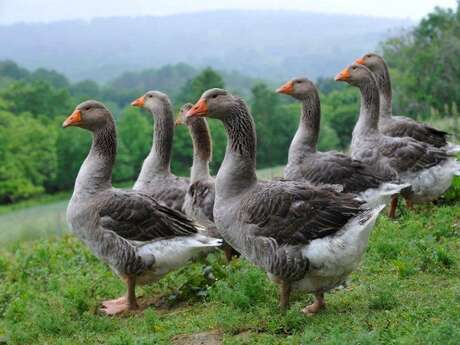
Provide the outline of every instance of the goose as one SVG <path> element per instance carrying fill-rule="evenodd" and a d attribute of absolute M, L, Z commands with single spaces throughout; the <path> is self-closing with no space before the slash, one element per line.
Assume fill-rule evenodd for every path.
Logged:
<path fill-rule="evenodd" d="M 319 93 L 313 82 L 306 78 L 296 78 L 287 82 L 275 91 L 288 95 L 301 102 L 302 107 L 299 125 L 289 149 L 288 162 L 284 170 L 285 179 L 306 180 L 315 184 L 319 183 L 342 186 L 344 192 L 358 194 L 370 207 L 388 203 L 392 195 L 399 193 L 401 189 L 409 187 L 408 184 L 395 184 L 390 180 L 386 180 L 377 172 L 362 162 L 346 155 L 335 151 L 320 152 L 316 149 L 319 135 L 321 114 Z"/>
<path fill-rule="evenodd" d="M 360 89 L 361 95 L 361 107 L 358 120 L 353 130 L 351 147 L 352 157 L 360 160 L 369 165 L 389 178 L 399 178 L 403 182 L 410 184 L 412 191 L 404 195 L 409 208 L 412 208 L 413 203 L 419 203 L 432 201 L 436 199 L 448 189 L 451 183 L 453 176 L 459 173 L 459 163 L 444 150 L 414 139 L 410 137 L 393 137 L 382 134 L 379 130 L 379 96 L 377 82 L 371 71 L 366 66 L 355 63 L 342 70 L 336 77 L 336 81 L 343 81 Z"/>
<path fill-rule="evenodd" d="M 418 140 L 440 148 L 444 148 L 450 153 L 456 153 L 460 152 L 460 145 L 453 144 L 447 142 L 448 133 L 423 123 L 418 122 L 411 118 L 403 116 L 394 116 L 392 110 L 392 92 L 391 81 L 387 64 L 380 55 L 373 53 L 368 53 L 356 60 L 356 63 L 364 65 L 373 72 L 378 84 L 380 101 L 379 124 L 380 131 L 387 136 L 398 137 L 411 137 Z"/>
<path fill-rule="evenodd" d="M 142 96 L 138 98 L 131 103 L 132 106 L 144 108 L 150 111 L 153 117 L 155 125 L 151 150 L 144 161 L 139 175 L 133 187 L 134 190 L 142 191 L 150 195 L 163 205 L 182 211 L 185 195 L 188 188 L 189 182 L 188 178 L 180 177 L 173 175 L 170 168 L 174 130 L 174 119 L 171 102 L 167 95 L 159 91 L 148 91 Z"/>
<path fill-rule="evenodd" d="M 138 308 L 135 292 L 135 285 L 155 282 L 169 272 L 183 265 L 188 261 L 201 253 L 220 245 L 221 240 L 207 237 L 199 233 L 200 228 L 191 220 L 178 211 L 161 205 L 150 196 L 142 192 L 134 190 L 124 190 L 113 188 L 111 182 L 112 171 L 116 156 L 117 142 L 115 123 L 112 114 L 102 103 L 91 100 L 79 104 L 73 112 L 63 123 L 64 128 L 72 126 L 80 127 L 91 132 L 93 137 L 91 148 L 79 171 L 72 196 L 67 209 L 67 220 L 73 233 L 88 246 L 95 255 L 109 266 L 127 284 L 127 296 L 103 302 L 101 311 L 108 315 L 114 315 L 129 310 L 134 310 Z"/>
<path fill-rule="evenodd" d="M 216 192 L 214 210 L 214 220 L 223 238 L 245 258 L 268 273 L 269 278 L 280 286 L 280 305 L 283 312 L 288 308 L 290 292 L 296 290 L 315 293 L 316 301 L 302 310 L 306 314 L 314 314 L 324 307 L 324 293 L 343 283 L 347 276 L 356 268 L 367 245 L 369 234 L 384 205 L 371 209 L 363 207 L 363 203 L 352 194 L 336 192 L 332 189 L 318 187 L 306 182 L 282 180 L 260 181 L 256 179 L 256 134 L 252 116 L 245 102 L 239 97 L 231 94 L 225 90 L 216 88 L 205 91 L 195 105 L 187 112 L 186 116 L 208 117 L 217 119 L 223 122 L 227 135 L 227 146 L 224 159 L 216 177 Z"/>
<path fill-rule="evenodd" d="M 176 119 L 176 125 L 187 125 L 193 144 L 193 163 L 191 169 L 190 184 L 185 196 L 183 208 L 184 213 L 202 225 L 206 227 L 209 235 L 217 238 L 221 237 L 214 223 L 214 218 L 213 213 L 215 194 L 215 182 L 209 171 L 209 164 L 212 154 L 212 143 L 210 134 L 208 124 L 205 118 L 186 118 L 184 114 L 194 106 L 190 103 L 187 103 L 182 106 Z M 238 257 L 239 253 L 226 243 L 224 241 L 221 248 L 224 252 L 227 262 L 231 261 L 233 257 Z"/>

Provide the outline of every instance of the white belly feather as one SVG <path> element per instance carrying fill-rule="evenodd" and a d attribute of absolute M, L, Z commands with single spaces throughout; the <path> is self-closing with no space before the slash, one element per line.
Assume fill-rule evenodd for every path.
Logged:
<path fill-rule="evenodd" d="M 371 210 L 367 220 L 363 221 L 361 217 L 350 220 L 340 232 L 332 236 L 314 240 L 308 245 L 303 248 L 302 254 L 310 260 L 311 268 L 305 278 L 292 284 L 294 289 L 310 292 L 327 291 L 344 282 L 347 276 L 357 267 L 368 244 L 369 235 L 374 225 L 379 214 L 385 206 L 382 205 Z"/>
<path fill-rule="evenodd" d="M 222 244 L 222 240 L 204 236 L 200 234 L 193 235 L 195 236 L 178 237 L 151 242 L 143 245 L 138 248 L 137 253 L 140 256 L 155 256 L 155 262 L 151 270 L 140 277 L 139 282 L 144 283 L 156 281 L 166 274 L 173 270 L 180 268 L 192 259 L 200 255 L 211 251 Z"/>
<path fill-rule="evenodd" d="M 460 164 L 456 159 L 452 158 L 443 163 L 416 173 L 401 174 L 401 180 L 412 185 L 413 195 L 412 200 L 415 202 L 429 202 L 435 200 L 445 192 L 450 186 L 455 175 L 460 175 Z"/>

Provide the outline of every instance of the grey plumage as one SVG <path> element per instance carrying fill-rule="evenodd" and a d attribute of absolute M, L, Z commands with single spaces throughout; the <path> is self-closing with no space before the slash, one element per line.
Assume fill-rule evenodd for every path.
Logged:
<path fill-rule="evenodd" d="M 418 122 L 408 117 L 402 116 L 393 116 L 392 105 L 392 90 L 390 77 L 388 67 L 382 57 L 373 53 L 368 53 L 358 60 L 373 72 L 376 79 L 379 90 L 380 106 L 380 112 L 379 127 L 382 134 L 393 137 L 410 137 L 418 141 L 426 143 L 439 148 L 444 147 L 448 144 L 447 139 L 449 134 L 445 131 L 439 130 L 427 124 Z"/>
<path fill-rule="evenodd" d="M 363 65 L 353 64 L 350 68 L 352 71 L 352 75 L 356 75 L 356 81 L 350 81 L 351 84 L 360 88 L 362 96 L 361 99 L 361 108 L 358 121 L 354 129 L 351 147 L 352 153 L 352 157 L 360 160 L 374 167 L 376 171 L 381 171 L 388 178 L 398 178 L 401 173 L 412 172 L 417 172 L 437 165 L 447 160 L 449 156 L 445 151 L 432 146 L 409 137 L 399 138 L 386 136 L 379 132 L 379 95 L 376 81 L 369 69 Z"/>
<path fill-rule="evenodd" d="M 459 174 L 460 167 L 456 160 L 444 149 L 435 147 L 424 142 L 418 141 L 410 137 L 391 137 L 380 133 L 378 125 L 379 111 L 379 97 L 377 83 L 372 73 L 366 66 L 356 63 L 348 67 L 337 76 L 337 80 L 343 80 L 359 88 L 361 92 L 361 104 L 359 117 L 354 129 L 351 146 L 352 157 L 361 160 L 389 178 L 398 178 L 412 186 L 412 194 L 404 196 L 411 202 L 424 202 L 434 200 L 447 190 L 455 174 Z"/>
<path fill-rule="evenodd" d="M 286 83 L 291 90 L 277 91 L 290 95 L 301 102 L 301 114 L 298 129 L 291 143 L 289 151 L 288 162 L 284 170 L 284 177 L 288 179 L 309 181 L 315 184 L 322 184 L 343 185 L 343 192 L 360 193 L 366 190 L 379 187 L 386 180 L 360 161 L 335 151 L 321 152 L 317 151 L 317 145 L 319 136 L 321 113 L 319 95 L 315 84 L 306 78 L 296 78 Z"/>
<path fill-rule="evenodd" d="M 159 202 L 167 206 L 175 209 L 181 211 L 183 206 L 185 195 L 189 184 L 189 180 L 183 177 L 179 177 L 172 174 L 170 168 L 174 130 L 174 119 L 172 111 L 172 106 L 169 97 L 165 94 L 158 91 L 149 91 L 144 96 L 144 107 L 150 111 L 154 120 L 154 126 L 153 139 L 151 151 L 144 161 L 142 168 L 133 189 L 142 191 L 153 197 Z"/>
<path fill-rule="evenodd" d="M 90 101 L 81 104 L 76 109 L 81 115 L 81 121 L 70 124 L 90 130 L 93 134 L 93 142 L 89 153 L 81 167 L 76 180 L 74 192 L 68 206 L 67 217 L 71 229 L 79 238 L 89 246 L 92 252 L 112 268 L 120 277 L 128 280 L 128 308 L 136 308 L 134 289 L 136 280 L 147 282 L 158 280 L 165 274 L 184 263 L 193 256 L 209 247 L 219 246 L 220 241 L 200 235 L 194 222 L 178 211 L 161 205 L 149 195 L 139 191 L 114 189 L 111 184 L 112 171 L 115 160 L 117 143 L 115 124 L 111 114 L 100 102 Z M 111 311 L 119 309 L 123 304 L 113 302 Z"/>
<path fill-rule="evenodd" d="M 225 241 L 240 252 L 243 256 L 269 273 L 276 281 L 280 280 L 289 285 L 294 283 L 305 291 L 318 292 L 329 289 L 336 285 L 332 281 L 341 281 L 353 268 L 349 265 L 338 273 L 340 277 L 336 276 L 334 269 L 327 273 L 326 286 L 315 279 L 316 265 L 311 265 L 311 260 L 316 261 L 320 252 L 326 256 L 330 254 L 329 249 L 322 251 L 317 250 L 322 240 L 329 241 L 338 236 L 348 236 L 347 227 L 369 211 L 363 209 L 363 202 L 356 199 L 354 195 L 336 192 L 329 188 L 320 188 L 307 182 L 285 181 L 258 181 L 255 175 L 255 167 L 256 137 L 254 123 L 247 106 L 243 100 L 220 89 L 212 89 L 205 92 L 198 103 L 187 114 L 191 116 L 206 116 L 219 119 L 223 122 L 228 138 L 226 154 L 216 178 L 216 197 L 214 209 L 214 216 L 216 224 Z M 353 252 L 353 262 L 359 259 L 366 245 L 358 246 L 356 251 L 344 243 L 342 248 L 337 248 L 335 243 L 329 247 L 342 253 L 345 249 Z M 371 211 L 373 215 L 372 223 L 381 208 Z M 309 247 L 312 251 L 312 256 L 305 255 Z M 367 234 L 358 241 L 367 242 Z M 281 298 L 282 306 L 285 307 L 286 298 Z M 290 289 L 283 288 L 284 293 L 288 293 Z M 206 107 L 199 105 L 205 103 Z"/>
<path fill-rule="evenodd" d="M 208 235 L 213 237 L 220 238 L 222 237 L 214 223 L 214 217 L 213 213 L 215 197 L 215 183 L 214 179 L 209 172 L 209 164 L 212 154 L 212 143 L 208 125 L 206 119 L 202 118 L 186 118 L 185 113 L 192 108 L 193 104 L 187 103 L 181 107 L 176 123 L 182 123 L 188 126 L 193 145 L 193 162 L 191 172 L 190 184 L 185 197 L 183 209 L 186 214 L 196 220 L 201 224 L 206 226 Z M 224 243 L 222 247 L 228 260 L 235 256 L 239 256 L 238 252 Z"/>

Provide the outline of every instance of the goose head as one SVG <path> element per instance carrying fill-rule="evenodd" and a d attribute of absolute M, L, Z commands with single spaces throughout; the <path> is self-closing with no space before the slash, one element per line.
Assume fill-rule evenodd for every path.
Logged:
<path fill-rule="evenodd" d="M 342 81 L 346 82 L 351 85 L 359 87 L 368 83 L 370 79 L 374 79 L 372 73 L 366 66 L 359 64 L 355 63 L 343 69 L 340 73 L 336 75 L 335 80 L 338 81 Z"/>
<path fill-rule="evenodd" d="M 364 65 L 372 71 L 374 72 L 374 71 L 378 70 L 384 66 L 385 64 L 383 57 L 375 53 L 367 53 L 360 58 L 355 61 L 356 64 Z"/>
<path fill-rule="evenodd" d="M 181 125 L 185 125 L 189 126 L 192 122 L 194 118 L 190 117 L 186 117 L 186 115 L 185 115 L 193 106 L 193 104 L 191 103 L 184 103 L 186 104 L 182 105 L 176 117 L 175 124 L 176 126 Z"/>
<path fill-rule="evenodd" d="M 312 81 L 306 78 L 296 78 L 287 82 L 277 89 L 276 92 L 279 93 L 289 95 L 294 98 L 298 100 L 303 100 L 316 93 L 316 88 Z"/>
<path fill-rule="evenodd" d="M 164 93 L 156 90 L 152 90 L 147 92 L 142 96 L 134 100 L 131 104 L 132 106 L 137 107 L 144 108 L 150 111 L 155 116 L 163 116 L 165 113 L 165 109 L 171 107 L 171 103 L 169 97 Z"/>
<path fill-rule="evenodd" d="M 113 121 L 112 115 L 108 109 L 100 102 L 93 100 L 89 100 L 79 104 L 75 109 L 72 114 L 67 117 L 67 119 L 63 122 L 62 127 L 65 128 L 71 126 L 80 127 L 92 131 L 102 128 L 106 126 L 108 122 Z"/>
<path fill-rule="evenodd" d="M 200 117 L 207 117 L 219 119 L 224 120 L 228 116 L 233 113 L 235 109 L 239 108 L 240 104 L 240 99 L 234 96 L 224 89 L 214 88 L 208 90 L 203 93 L 201 97 L 191 109 L 186 112 L 186 117 L 191 117 L 195 116 Z"/>

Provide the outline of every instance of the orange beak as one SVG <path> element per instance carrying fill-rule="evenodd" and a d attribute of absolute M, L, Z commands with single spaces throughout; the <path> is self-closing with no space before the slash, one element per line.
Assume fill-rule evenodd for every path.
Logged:
<path fill-rule="evenodd" d="M 206 116 L 208 113 L 208 109 L 207 104 L 205 99 L 200 99 L 191 109 L 186 112 L 185 116 L 187 117 L 196 116 L 201 116 L 199 117 Z"/>
<path fill-rule="evenodd" d="M 131 103 L 132 106 L 139 107 L 143 107 L 145 102 L 144 97 L 145 96 L 142 96 L 138 98 Z"/>
<path fill-rule="evenodd" d="M 277 93 L 281 93 L 290 95 L 291 94 L 294 92 L 294 85 L 292 81 L 289 81 L 287 82 L 276 90 Z"/>
<path fill-rule="evenodd" d="M 335 80 L 336 81 L 347 81 L 351 76 L 348 67 L 345 67 L 340 73 L 336 75 Z"/>
<path fill-rule="evenodd" d="M 364 59 L 363 58 L 359 58 L 354 62 L 361 65 L 364 65 L 365 63 Z"/>
<path fill-rule="evenodd" d="M 66 120 L 63 122 L 62 127 L 64 128 L 77 125 L 81 123 L 81 114 L 80 110 L 75 110 L 72 114 L 68 116 Z"/>

